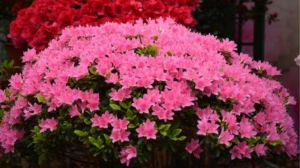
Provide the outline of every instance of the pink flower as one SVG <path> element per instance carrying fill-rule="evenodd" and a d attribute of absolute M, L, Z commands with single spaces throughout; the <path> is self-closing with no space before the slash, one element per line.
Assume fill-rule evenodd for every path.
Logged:
<path fill-rule="evenodd" d="M 202 151 L 198 140 L 194 139 L 190 139 L 192 140 L 186 144 L 185 150 L 189 153 L 194 155 L 194 158 L 195 156 L 198 160 L 200 158 L 200 154 Z"/>
<path fill-rule="evenodd" d="M 39 114 L 42 112 L 42 106 L 38 104 L 34 103 L 33 105 L 31 104 L 30 103 L 28 108 L 24 110 L 24 115 L 25 119 L 29 119 L 31 116 Z"/>
<path fill-rule="evenodd" d="M 263 144 L 257 144 L 254 149 L 256 153 L 258 156 L 262 156 L 266 155 L 266 146 Z"/>
<path fill-rule="evenodd" d="M 72 106 L 70 111 L 69 114 L 70 117 L 73 118 L 77 116 L 80 116 L 81 114 L 79 111 L 77 106 L 75 105 L 73 106 Z"/>
<path fill-rule="evenodd" d="M 111 120 L 111 124 L 114 129 L 117 130 L 126 130 L 127 128 L 127 124 L 128 126 L 129 122 L 126 118 L 120 119 L 116 118 L 112 118 Z M 107 116 L 106 114 L 106 118 L 109 118 L 108 114 Z"/>
<path fill-rule="evenodd" d="M 250 160 L 252 151 L 249 147 L 246 142 L 242 142 L 232 148 L 230 152 L 231 154 L 231 158 L 232 160 L 236 158 L 241 159 L 244 157 L 249 158 Z"/>
<path fill-rule="evenodd" d="M 152 114 L 158 117 L 158 119 L 166 121 L 169 120 L 173 120 L 174 112 L 170 110 L 167 110 L 162 107 L 158 105 L 153 107 L 153 112 Z"/>
<path fill-rule="evenodd" d="M 20 74 L 17 74 L 13 75 L 9 81 L 10 83 L 10 85 L 14 90 L 19 91 L 21 90 L 23 84 L 23 80 L 21 75 Z"/>
<path fill-rule="evenodd" d="M 253 125 L 249 122 L 250 121 L 246 118 L 243 118 L 240 123 L 240 133 L 242 138 L 250 138 L 256 135 L 256 131 L 255 133 Z"/>
<path fill-rule="evenodd" d="M 134 99 L 134 102 L 133 100 L 132 106 L 136 108 L 140 113 L 149 113 L 149 110 L 152 105 L 155 105 L 152 102 L 147 99 L 143 98 L 138 98 L 140 99 Z"/>
<path fill-rule="evenodd" d="M 200 135 L 215 134 L 216 134 L 219 132 L 217 131 L 218 127 L 220 126 L 215 123 L 207 121 L 209 120 L 203 119 L 205 120 L 200 120 L 199 119 L 198 124 L 197 126 L 198 130 L 197 134 Z"/>
<path fill-rule="evenodd" d="M 23 53 L 22 61 L 23 63 L 30 62 L 31 62 L 37 59 L 38 57 L 37 53 L 36 55 L 36 50 L 35 49 L 31 49 Z"/>
<path fill-rule="evenodd" d="M 0 144 L 2 148 L 3 148 L 5 153 L 12 152 L 13 152 L 14 148 L 14 143 L 15 145 L 16 141 L 22 137 L 24 133 L 23 131 L 19 131 L 15 129 L 7 128 L 7 126 L 2 125 L 2 127 L 0 127 L 1 136 L 0 137 Z"/>
<path fill-rule="evenodd" d="M 0 103 L 4 102 L 6 100 L 6 96 L 3 90 L 0 90 Z"/>
<path fill-rule="evenodd" d="M 51 131 L 51 132 L 55 130 L 58 123 L 58 121 L 56 119 L 52 118 L 50 119 L 43 119 L 41 120 L 39 125 L 41 129 L 40 131 L 41 133 L 47 131 L 47 130 Z"/>
<path fill-rule="evenodd" d="M 234 137 L 230 132 L 222 130 L 222 131 L 219 137 L 219 143 L 222 144 L 226 145 L 227 147 L 230 143 L 230 142 Z"/>
<path fill-rule="evenodd" d="M 152 123 L 148 118 L 144 123 L 139 126 L 140 127 L 136 129 L 137 133 L 138 133 L 138 137 L 145 137 L 147 139 L 156 139 L 156 135 L 157 131 L 155 128 L 155 124 L 154 120 Z"/>
<path fill-rule="evenodd" d="M 128 138 L 130 134 L 128 131 L 121 129 L 117 129 L 113 128 L 112 132 L 110 137 L 113 143 L 120 141 L 121 142 L 129 141 L 129 138 Z"/>
<path fill-rule="evenodd" d="M 129 166 L 131 159 L 135 158 L 136 156 L 137 158 L 137 151 L 135 147 L 131 145 L 129 146 L 128 146 L 124 148 L 122 148 L 122 149 L 119 156 L 120 158 L 120 160 L 122 164 L 127 164 L 125 165 Z"/>
<path fill-rule="evenodd" d="M 92 125 L 92 127 L 104 128 L 108 128 L 108 124 L 112 121 L 113 117 L 112 113 L 111 115 L 107 110 L 105 113 L 100 116 L 96 115 L 98 114 L 94 115 L 95 116 L 91 119 Z"/>
<path fill-rule="evenodd" d="M 112 92 L 109 93 L 109 97 L 110 96 L 112 100 L 117 101 L 122 101 L 127 98 L 130 98 L 131 90 L 128 88 L 124 89 L 121 89 L 117 90 L 113 89 Z"/>

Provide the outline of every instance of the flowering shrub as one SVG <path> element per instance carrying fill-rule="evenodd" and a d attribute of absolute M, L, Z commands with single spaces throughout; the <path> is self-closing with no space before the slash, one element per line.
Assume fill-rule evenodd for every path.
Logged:
<path fill-rule="evenodd" d="M 199 0 L 146 0 L 148 1 L 140 0 L 118 0 L 114 1 L 110 0 L 36 0 L 29 8 L 20 11 L 16 19 L 10 26 L 10 32 L 9 36 L 17 47 L 32 47 L 40 50 L 47 47 L 48 42 L 61 33 L 61 30 L 66 27 L 72 25 L 99 25 L 109 21 L 122 22 L 134 21 L 140 18 L 144 19 L 162 17 L 172 17 L 178 22 L 188 26 L 192 26 L 196 23 L 192 16 L 192 12 L 197 6 Z"/>
<path fill-rule="evenodd" d="M 174 151 L 186 151 L 186 155 L 201 158 L 203 150 L 207 147 L 225 153 L 233 159 L 240 159 L 267 155 L 269 153 L 281 153 L 293 156 L 297 154 L 297 135 L 293 127 L 293 121 L 286 111 L 286 105 L 296 103 L 283 86 L 272 78 L 281 73 L 267 62 L 256 62 L 246 55 L 236 53 L 235 43 L 227 40 L 218 41 L 214 36 L 204 36 L 193 32 L 169 19 L 161 20 L 148 20 L 147 24 L 139 21 L 135 24 L 107 23 L 100 27 L 88 27 L 66 28 L 58 39 L 51 41 L 48 48 L 37 54 L 34 48 L 23 55 L 25 66 L 23 72 L 10 78 L 10 87 L 0 93 L 1 108 L 3 115 L 0 131 L 0 145 L 6 153 L 14 152 L 14 146 L 24 144 L 36 152 L 41 152 L 40 157 L 58 142 L 82 144 L 105 160 L 114 156 L 127 165 L 144 163 L 153 148 L 168 148 Z"/>

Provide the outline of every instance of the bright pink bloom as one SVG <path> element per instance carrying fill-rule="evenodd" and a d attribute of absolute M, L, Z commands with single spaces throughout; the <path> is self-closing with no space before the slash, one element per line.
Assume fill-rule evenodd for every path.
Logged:
<path fill-rule="evenodd" d="M 230 143 L 230 142 L 234 137 L 230 132 L 222 130 L 220 135 L 219 138 L 219 143 L 222 144 L 226 145 L 227 147 Z"/>
<path fill-rule="evenodd" d="M 205 119 L 204 120 L 200 120 L 199 119 L 198 124 L 197 126 L 198 130 L 197 134 L 200 135 L 215 134 L 219 133 L 218 132 L 217 130 L 219 127 L 219 125 L 215 123 L 209 121 Z"/>
<path fill-rule="evenodd" d="M 126 164 L 126 166 L 129 166 L 131 159 L 135 158 L 136 156 L 137 158 L 137 151 L 135 147 L 131 145 L 129 146 L 128 146 L 124 148 L 122 148 L 122 149 L 119 156 L 120 158 L 120 160 L 122 164 Z"/>
<path fill-rule="evenodd" d="M 152 105 L 154 105 L 154 103 L 147 99 L 143 98 L 138 98 L 140 99 L 134 99 L 134 102 L 133 100 L 132 106 L 136 108 L 140 113 L 149 113 L 149 110 Z"/>
<path fill-rule="evenodd" d="M 158 105 L 153 107 L 153 112 L 152 114 L 158 117 L 158 119 L 166 121 L 169 120 L 173 120 L 174 112 L 170 110 L 167 110 L 162 107 Z"/>
<path fill-rule="evenodd" d="M 42 106 L 38 104 L 34 103 L 33 105 L 31 104 L 30 103 L 28 108 L 24 110 L 24 115 L 25 119 L 29 119 L 31 116 L 39 114 L 42 112 Z"/>
<path fill-rule="evenodd" d="M 127 88 L 125 89 L 121 89 L 117 90 L 113 89 L 111 93 L 108 95 L 110 96 L 112 100 L 117 101 L 122 101 L 127 98 L 130 98 L 131 90 Z"/>
<path fill-rule="evenodd" d="M 108 128 L 108 124 L 112 121 L 113 117 L 112 113 L 111 115 L 107 110 L 105 113 L 100 116 L 96 115 L 98 114 L 94 115 L 95 116 L 91 119 L 92 125 L 92 127 L 104 128 Z"/>
<path fill-rule="evenodd" d="M 254 149 L 256 153 L 258 156 L 262 156 L 266 155 L 266 150 L 267 150 L 265 145 L 263 144 L 257 144 Z"/>
<path fill-rule="evenodd" d="M 6 100 L 6 96 L 3 90 L 0 90 L 0 103 L 5 101 Z"/>
<path fill-rule="evenodd" d="M 242 142 L 232 148 L 230 152 L 231 154 L 231 158 L 232 160 L 236 158 L 241 159 L 244 157 L 249 158 L 250 160 L 252 151 L 249 147 L 246 142 Z"/>
<path fill-rule="evenodd" d="M 241 137 L 248 138 L 250 138 L 256 135 L 256 132 L 254 131 L 254 127 L 247 118 L 243 118 L 240 123 L 240 131 Z"/>
<path fill-rule="evenodd" d="M 47 131 L 47 130 L 51 131 L 51 132 L 55 130 L 58 123 L 59 122 L 55 119 L 53 118 L 49 119 L 51 118 L 47 119 L 43 119 L 41 120 L 39 125 L 41 129 L 40 130 L 41 133 Z"/>
<path fill-rule="evenodd" d="M 137 134 L 138 132 L 138 137 L 145 137 L 147 139 L 156 139 L 156 135 L 157 131 L 155 128 L 155 122 L 153 121 L 151 121 L 148 119 L 136 129 Z"/>
<path fill-rule="evenodd" d="M 198 159 L 200 159 L 200 153 L 202 152 L 199 141 L 195 139 L 191 139 L 191 141 L 187 143 L 185 149 L 188 153 L 192 154 Z"/>
<path fill-rule="evenodd" d="M 126 130 L 127 128 L 127 124 L 128 126 L 129 122 L 126 118 L 120 119 L 119 119 L 115 117 L 116 118 L 109 119 L 111 120 L 111 124 L 114 129 L 117 130 Z M 108 118 L 112 117 L 107 114 L 106 116 L 106 120 L 108 120 Z"/>
<path fill-rule="evenodd" d="M 81 114 L 78 109 L 79 108 L 75 105 L 74 104 L 71 108 L 70 113 L 69 111 L 69 115 L 72 119 L 73 118 L 77 116 L 80 116 Z"/>
<path fill-rule="evenodd" d="M 9 84 L 14 90 L 18 91 L 21 90 L 23 84 L 23 80 L 20 74 L 16 74 L 14 75 L 13 75 L 9 81 L 11 83 Z"/>
<path fill-rule="evenodd" d="M 121 142 L 129 141 L 129 138 L 130 132 L 127 131 L 122 129 L 117 129 L 113 128 L 112 132 L 110 137 L 113 143 L 120 141 Z"/>
<path fill-rule="evenodd" d="M 13 152 L 14 148 L 14 145 L 16 141 L 22 137 L 24 133 L 23 131 L 19 131 L 15 129 L 7 128 L 6 126 L 2 126 L 0 129 L 0 144 L 2 148 L 3 148 L 5 153 L 12 152 Z"/>

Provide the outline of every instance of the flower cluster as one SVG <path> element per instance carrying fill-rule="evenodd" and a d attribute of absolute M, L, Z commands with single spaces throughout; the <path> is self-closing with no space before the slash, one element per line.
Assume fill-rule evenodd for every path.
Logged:
<path fill-rule="evenodd" d="M 17 17 L 10 26 L 10 32 L 9 36 L 17 47 L 32 47 L 41 50 L 48 46 L 48 42 L 60 34 L 63 28 L 73 25 L 100 25 L 106 22 L 131 22 L 140 18 L 144 19 L 162 17 L 173 17 L 177 22 L 188 26 L 192 26 L 196 23 L 192 15 L 193 10 L 198 6 L 198 0 L 146 0 L 148 1 L 140 0 L 114 0 L 116 1 L 108 0 L 36 0 L 31 6 L 19 12 Z"/>
<path fill-rule="evenodd" d="M 78 27 L 65 29 L 57 40 L 51 41 L 48 48 L 38 54 L 34 49 L 25 52 L 23 59 L 25 66 L 21 74 L 14 75 L 10 81 L 10 87 L 0 93 L 1 108 L 5 110 L 0 129 L 0 145 L 7 152 L 13 151 L 13 146 L 27 136 L 33 136 L 31 129 L 38 129 L 41 136 L 65 134 L 70 129 L 74 131 L 73 136 L 83 143 L 93 145 L 100 152 L 105 152 L 111 148 L 118 149 L 120 162 L 130 165 L 133 158 L 141 156 L 147 146 L 158 139 L 162 139 L 179 144 L 186 153 L 194 155 L 197 159 L 201 157 L 202 145 L 214 146 L 224 152 L 230 153 L 232 159 L 250 158 L 254 156 L 263 156 L 272 152 L 281 152 L 293 156 L 297 154 L 297 135 L 293 126 L 293 121 L 286 111 L 286 105 L 296 103 L 280 83 L 273 79 L 274 75 L 281 74 L 278 70 L 267 63 L 254 61 L 246 55 L 236 53 L 235 43 L 227 40 L 220 41 L 214 36 L 205 36 L 193 32 L 169 19 L 148 20 L 145 24 L 141 19 L 134 24 L 107 23 L 99 27 Z M 37 125 L 28 124 L 29 120 Z"/>

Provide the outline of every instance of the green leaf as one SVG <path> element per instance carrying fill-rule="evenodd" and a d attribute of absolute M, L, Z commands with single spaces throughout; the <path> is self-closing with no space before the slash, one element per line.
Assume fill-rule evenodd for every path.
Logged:
<path fill-rule="evenodd" d="M 132 106 L 131 105 L 130 103 L 122 102 L 120 104 L 121 107 L 127 110 L 128 109 Z"/>
<path fill-rule="evenodd" d="M 104 148 L 103 142 L 99 136 L 96 140 L 94 137 L 89 136 L 88 138 L 89 142 L 100 150 Z"/>
<path fill-rule="evenodd" d="M 105 141 L 106 144 L 110 144 L 111 142 L 110 138 L 107 134 L 103 134 Z"/>
<path fill-rule="evenodd" d="M 90 125 L 91 123 L 90 119 L 86 118 L 85 117 L 84 122 L 86 125 Z"/>
<path fill-rule="evenodd" d="M 41 103 L 46 104 L 47 102 L 44 96 L 43 96 L 39 94 L 35 96 L 38 102 Z"/>
<path fill-rule="evenodd" d="M 171 126 L 171 124 L 162 124 L 157 128 L 160 130 L 168 130 Z"/>
<path fill-rule="evenodd" d="M 177 141 L 183 141 L 188 137 L 184 136 L 180 136 L 180 137 L 171 138 L 172 140 Z"/>
<path fill-rule="evenodd" d="M 110 103 L 109 105 L 112 109 L 116 111 L 120 111 L 121 109 L 122 108 L 118 105 L 113 103 Z"/>
<path fill-rule="evenodd" d="M 158 55 L 159 51 L 158 47 L 155 45 L 150 44 L 145 47 L 139 47 L 135 49 L 135 53 L 139 55 L 151 56 L 153 57 Z"/>
<path fill-rule="evenodd" d="M 283 145 L 282 141 L 278 140 L 274 140 L 276 141 L 272 141 L 271 140 L 270 145 L 275 147 L 278 146 Z"/>
<path fill-rule="evenodd" d="M 174 129 L 174 131 L 173 129 L 169 135 L 170 138 L 176 138 L 182 131 L 182 129 Z"/>
<path fill-rule="evenodd" d="M 137 127 L 137 125 L 132 123 L 131 122 L 128 126 L 129 129 L 132 129 Z"/>
<path fill-rule="evenodd" d="M 88 132 L 87 131 L 75 130 L 74 133 L 78 136 L 83 137 L 88 135 Z"/>
<path fill-rule="evenodd" d="M 126 113 L 126 118 L 131 121 L 132 119 L 133 121 L 136 117 L 136 113 L 135 115 L 134 111 L 130 110 L 129 108 Z"/>
<path fill-rule="evenodd" d="M 171 126 L 171 124 L 163 124 L 159 126 L 158 129 L 161 135 L 166 136 L 168 135 L 168 132 Z"/>
<path fill-rule="evenodd" d="M 99 75 L 99 73 L 98 73 L 96 68 L 93 66 L 91 66 L 87 69 L 89 69 L 89 73 L 93 75 Z"/>

